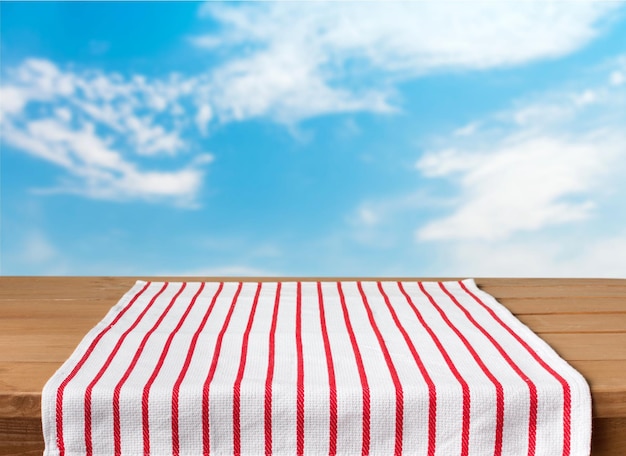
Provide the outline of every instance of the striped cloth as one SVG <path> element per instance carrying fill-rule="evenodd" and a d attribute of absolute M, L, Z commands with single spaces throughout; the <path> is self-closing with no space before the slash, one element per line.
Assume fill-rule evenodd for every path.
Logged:
<path fill-rule="evenodd" d="M 187 282 L 138 282 L 95 328 L 89 332 L 66 363 L 49 379 L 42 394 L 42 416 L 47 455 L 360 455 L 589 455 L 592 408 L 589 389 L 583 378 L 540 339 L 470 279 L 457 282 Z"/>

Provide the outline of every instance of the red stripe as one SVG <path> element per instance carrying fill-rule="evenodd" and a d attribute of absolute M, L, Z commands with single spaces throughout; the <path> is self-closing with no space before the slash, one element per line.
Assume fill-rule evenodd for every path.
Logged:
<path fill-rule="evenodd" d="M 419 283 L 420 287 L 423 293 L 426 295 L 433 306 L 437 310 L 441 317 L 452 331 L 456 334 L 483 372 L 489 379 L 496 389 L 496 432 L 498 427 L 498 420 L 503 421 L 504 405 L 504 400 L 503 389 L 501 384 L 484 363 L 478 354 L 466 338 L 450 320 L 445 313 L 432 297 L 425 289 L 422 283 Z M 502 446 L 501 438 L 498 446 L 497 435 L 496 436 L 496 446 L 494 450 L 496 456 L 501 454 Z M 503 426 L 501 422 L 499 426 Z"/>
<path fill-rule="evenodd" d="M 92 390 L 109 366 L 129 333 L 137 326 L 156 300 L 164 291 L 168 285 L 168 282 L 164 282 L 162 287 L 153 298 L 133 323 L 122 335 L 97 375 L 87 387 L 85 393 L 85 434 L 86 452 L 87 456 L 91 456 L 93 452 L 91 430 L 91 406 Z"/>
<path fill-rule="evenodd" d="M 272 455 L 272 383 L 274 371 L 275 349 L 275 336 L 277 324 L 279 305 L 280 300 L 281 282 L 277 282 L 277 287 L 274 305 L 274 308 L 270 332 L 269 338 L 268 357 L 268 366 L 266 378 L 265 391 L 264 416 L 265 444 L 265 454 L 268 456 Z"/>
<path fill-rule="evenodd" d="M 496 423 L 494 449 L 494 456 L 499 456 L 502 452 L 502 437 L 504 417 L 504 397 L 503 388 L 501 384 L 493 374 L 490 369 L 486 366 L 478 354 L 466 338 L 448 318 L 440 307 L 436 306 L 438 311 L 447 324 L 461 340 L 481 369 L 493 384 L 496 390 Z M 458 302 L 440 282 L 439 286 L 458 306 Z M 466 316 L 468 315 L 465 311 Z"/>
<path fill-rule="evenodd" d="M 319 305 L 320 322 L 325 352 L 327 367 L 329 387 L 329 456 L 335 456 L 337 451 L 337 392 L 335 374 L 331 348 L 326 324 L 322 289 L 321 282 L 317 282 L 318 301 Z"/>
<path fill-rule="evenodd" d="M 367 313 L 370 324 L 374 331 L 383 354 L 392 378 L 396 395 L 395 439 L 394 450 L 394 454 L 398 455 L 402 454 L 402 447 L 404 406 L 403 389 L 394 364 L 382 335 L 376 322 L 366 295 L 362 287 L 362 282 L 357 282 L 357 286 Z M 380 281 L 378 284 L 380 290 Z"/>
<path fill-rule="evenodd" d="M 209 405 L 209 390 L 210 384 L 213 379 L 216 369 L 221 349 L 223 338 L 229 324 L 244 282 L 240 282 L 232 301 L 230 308 L 217 339 L 211 365 L 206 379 L 203 385 L 202 410 L 202 426 L 203 448 L 203 455 L 210 455 L 210 425 L 209 414 L 210 410 Z"/>
<path fill-rule="evenodd" d="M 436 447 L 436 426 L 437 404 L 437 393 L 435 385 L 420 357 L 409 335 L 397 316 L 396 312 L 393 308 L 389 299 L 382 286 L 379 281 L 378 286 L 381 293 L 396 325 L 402 334 L 407 345 L 420 371 L 426 382 L 429 393 L 428 420 L 428 456 L 434 456 Z"/>
<path fill-rule="evenodd" d="M 127 311 L 146 290 L 152 282 L 146 282 L 143 288 L 138 292 L 134 296 L 131 300 L 117 315 L 110 324 L 105 327 L 93 340 L 86 351 L 70 373 L 59 386 L 56 397 L 56 431 L 57 445 L 59 449 L 60 456 L 65 456 L 65 451 L 63 429 L 63 398 L 65 389 L 70 381 L 73 379 L 92 353 L 96 346 L 102 338 L 122 317 Z"/>
<path fill-rule="evenodd" d="M 251 331 L 262 285 L 259 281 L 250 314 L 243 337 L 240 361 L 237 375 L 233 389 L 233 434 L 234 456 L 240 456 L 241 453 L 240 416 L 241 385 L 245 369 L 248 347 L 249 335 Z"/>
<path fill-rule="evenodd" d="M 362 455 L 368 455 L 370 442 L 370 395 L 368 382 L 363 363 L 360 351 L 350 320 L 342 287 L 341 282 L 337 282 L 337 285 L 345 323 L 353 349 L 361 383 L 362 389 L 363 410 L 362 411 L 362 428 L 363 432 L 362 437 Z"/>
<path fill-rule="evenodd" d="M 563 423 L 564 432 L 563 441 L 563 456 L 569 456 L 571 449 L 571 392 L 570 387 L 566 380 L 559 374 L 555 371 L 541 358 L 537 354 L 528 344 L 505 323 L 499 318 L 491 308 L 486 305 L 461 282 L 459 282 L 462 288 L 479 304 L 506 330 L 521 344 L 536 361 L 560 383 L 563 389 L 564 410 Z M 536 423 L 536 412 L 534 418 Z"/>
<path fill-rule="evenodd" d="M 151 336 L 161 324 L 186 286 L 184 281 L 180 288 L 170 301 L 168 305 L 150 329 L 144 336 L 130 363 L 122 377 L 115 386 L 113 394 L 113 425 L 114 447 L 114 453 L 117 455 L 121 454 L 121 440 L 120 417 L 120 410 L 119 406 L 121 389 L 134 369 L 147 343 Z M 146 445 L 147 436 L 144 434 L 144 445 Z M 146 446 L 149 448 L 149 441 Z"/>
<path fill-rule="evenodd" d="M 398 281 L 398 286 L 423 327 L 428 333 L 442 355 L 448 367 L 461 386 L 463 395 L 462 416 L 461 454 L 461 456 L 466 456 L 469 452 L 469 429 L 470 407 L 470 394 L 468 384 L 460 374 L 451 358 L 432 329 L 425 321 L 413 302 L 411 298 L 404 288 L 403 284 Z M 421 283 L 418 282 L 419 287 L 428 297 L 432 304 L 432 298 L 426 294 Z"/>
<path fill-rule="evenodd" d="M 296 415 L 296 440 L 297 446 L 296 455 L 304 455 L 304 366 L 302 342 L 302 297 L 301 284 L 299 281 L 297 284 L 296 309 L 296 334 L 297 368 L 297 392 Z"/>
<path fill-rule="evenodd" d="M 174 456 L 179 456 L 180 449 L 179 426 L 179 393 L 181 384 L 185 377 L 190 365 L 198 339 L 206 324 L 220 294 L 223 289 L 224 283 L 220 282 L 215 294 L 212 299 L 210 305 L 192 338 L 183 367 L 173 387 L 172 406 L 172 443 Z"/>
<path fill-rule="evenodd" d="M 184 323 L 195 304 L 197 299 L 203 290 L 206 283 L 201 282 L 198 290 L 193 297 L 177 325 L 170 334 L 163 349 L 151 376 L 144 387 L 142 395 L 142 425 L 144 440 L 144 454 L 150 454 L 150 445 L 149 412 L 149 400 L 151 387 L 159 374 L 166 358 L 174 338 Z"/>

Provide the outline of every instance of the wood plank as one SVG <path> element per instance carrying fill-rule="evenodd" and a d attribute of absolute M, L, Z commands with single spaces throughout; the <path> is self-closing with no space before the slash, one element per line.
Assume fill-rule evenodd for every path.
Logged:
<path fill-rule="evenodd" d="M 568 361 L 572 366 L 585 377 L 590 387 L 592 393 L 593 411 L 593 417 L 626 417 L 626 360 L 606 360 L 602 361 Z"/>
<path fill-rule="evenodd" d="M 621 313 L 583 313 L 573 314 L 569 313 L 532 315 L 517 315 L 517 318 L 532 329 L 536 334 L 549 333 L 611 333 L 626 332 L 626 311 Z"/>
<path fill-rule="evenodd" d="M 608 392 L 615 391 L 626 390 L 626 360 L 568 360 L 568 363 L 582 374 L 586 378 L 593 390 Z M 626 413 L 620 416 L 626 417 Z"/>
<path fill-rule="evenodd" d="M 68 315 L 79 316 L 82 318 L 94 319 L 97 321 L 101 320 L 106 314 L 119 300 L 123 294 L 107 297 L 100 299 L 90 299 L 86 298 L 58 300 L 50 299 L 28 299 L 22 298 L 9 301 L 0 301 L 0 319 L 24 319 L 28 320 L 41 318 L 46 319 L 52 319 L 67 318 Z"/>
<path fill-rule="evenodd" d="M 98 318 L 85 318 L 81 316 L 69 319 L 67 317 L 61 318 L 58 317 L 54 318 L 30 318 L 26 325 L 24 319 L 0 319 L 0 334 L 7 336 L 18 336 L 23 335 L 32 337 L 37 336 L 72 334 L 84 335 L 101 320 Z"/>
<path fill-rule="evenodd" d="M 414 281 L 419 280 L 459 280 L 459 278 L 443 278 L 377 277 L 228 277 L 173 277 L 169 276 L 159 277 L 6 277 L 1 277 L 0 299 L 21 297 L 76 298 L 93 296 L 93 291 L 118 291 L 125 292 L 137 280 L 206 281 L 272 281 L 281 280 L 285 281 L 370 280 Z M 591 296 L 622 297 L 626 296 L 626 280 L 622 279 L 523 279 L 475 278 L 477 285 L 485 291 L 495 296 L 504 297 L 552 297 L 569 296 L 578 297 Z"/>
<path fill-rule="evenodd" d="M 107 291 L 91 297 L 70 298 L 32 297 L 8 298 L 0 299 L 0 318 L 28 318 L 40 316 L 60 316 L 62 312 L 50 312 L 58 307 L 64 311 L 90 311 L 92 307 L 107 310 L 120 300 L 125 291 Z M 499 302 L 516 314 L 582 313 L 605 313 L 626 311 L 626 300 L 615 297 L 589 297 L 585 298 L 559 297 L 548 298 L 532 297 L 530 298 L 497 298 Z"/>
<path fill-rule="evenodd" d="M 611 297 L 626 298 L 626 284 L 606 287 L 604 286 L 580 286 L 575 284 L 554 286 L 522 286 L 518 287 L 508 286 L 504 286 L 500 284 L 484 285 L 479 287 L 484 291 L 497 298 L 543 298 L 566 297 L 574 298 L 597 297 Z"/>
<path fill-rule="evenodd" d="M 569 361 L 582 360 L 622 360 L 626 359 L 626 333 L 617 333 L 595 334 L 591 333 L 581 334 L 573 334 L 567 333 L 563 334 L 547 333 L 542 333 L 541 338 L 554 348 L 554 349 L 560 356 Z"/>
<path fill-rule="evenodd" d="M 0 299 L 12 298 L 47 298 L 51 299 L 64 298 L 86 298 L 97 295 L 101 292 L 119 294 L 120 296 L 134 284 L 136 280 L 129 278 L 101 277 L 0 277 Z"/>
<path fill-rule="evenodd" d="M 626 418 L 616 418 L 610 419 L 607 418 L 603 419 L 594 419 L 592 423 L 592 449 L 591 456 L 622 456 L 626 455 Z"/>
<path fill-rule="evenodd" d="M 521 278 L 479 278 L 473 278 L 479 287 L 485 286 L 490 287 L 517 287 L 522 288 L 545 287 L 563 287 L 567 288 L 574 287 L 591 287 L 595 288 L 618 287 L 624 287 L 625 279 L 617 278 Z"/>
<path fill-rule="evenodd" d="M 0 455 L 7 456 L 41 456 L 44 450 L 44 443 L 42 431 L 42 426 L 40 420 L 29 418 L 8 418 L 0 417 Z"/>
<path fill-rule="evenodd" d="M 61 362 L 0 362 L 0 398 L 0 416 L 39 416 L 40 411 L 37 408 L 36 415 L 31 415 L 31 411 L 20 414 L 19 410 L 12 408 L 12 403 L 8 400 L 12 396 L 34 396 L 36 401 L 40 401 L 41 393 L 45 383 L 61 365 Z"/>
<path fill-rule="evenodd" d="M 30 417 L 41 418 L 41 394 L 0 394 L 0 417 L 9 419 L 14 418 L 19 418 Z"/>
<path fill-rule="evenodd" d="M 56 318 L 67 315 L 79 315 L 86 318 L 96 318 L 100 320 L 112 306 L 116 304 L 127 290 L 121 291 L 110 291 L 99 294 L 95 297 L 71 298 L 24 298 L 0 299 L 0 319 L 19 318 Z M 546 315 L 558 313 L 615 313 L 626 312 L 626 299 L 617 297 L 575 298 L 568 297 L 536 298 L 498 298 L 498 301 L 516 315 Z"/>
<path fill-rule="evenodd" d="M 604 418 L 618 418 L 623 417 L 626 413 L 626 393 L 623 389 L 610 391 L 605 391 L 596 389 L 592 394 L 592 402 L 593 416 Z"/>
<path fill-rule="evenodd" d="M 44 383 L 70 354 L 87 331 L 92 328 L 136 281 L 137 277 L 0 277 L 0 454 L 40 454 L 43 450 L 40 420 L 40 395 Z M 613 456 L 626 454 L 626 279 L 556 279 L 476 278 L 478 286 L 494 296 L 551 345 L 587 379 L 592 390 L 594 423 L 593 434 L 593 456 Z M 276 281 L 274 277 L 257 278 L 253 277 L 240 278 L 165 277 L 143 279 L 160 280 L 210 280 Z M 356 280 L 352 278 L 280 278 L 284 280 Z M 414 278 L 387 278 L 382 280 L 419 280 Z"/>
<path fill-rule="evenodd" d="M 511 311 L 514 315 L 536 315 L 562 313 L 613 313 L 626 311 L 626 299 L 622 297 L 580 297 L 562 296 L 560 297 L 528 297 L 524 298 L 512 297 L 498 297 L 497 300 Z"/>
<path fill-rule="evenodd" d="M 74 333 L 76 334 L 62 334 L 44 335 L 35 338 L 29 335 L 8 335 L 0 334 L 0 362 L 63 362 L 67 359 L 84 336 L 84 334 Z"/>

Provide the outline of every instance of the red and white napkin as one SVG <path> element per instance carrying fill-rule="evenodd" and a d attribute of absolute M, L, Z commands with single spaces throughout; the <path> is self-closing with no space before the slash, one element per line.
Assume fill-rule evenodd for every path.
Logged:
<path fill-rule="evenodd" d="M 138 282 L 84 339 L 71 356 L 46 384 L 42 397 L 42 417 L 47 456 L 67 455 L 184 456 L 209 455 L 417 455 L 431 456 L 484 455 L 589 455 L 591 428 L 591 397 L 585 379 L 500 304 L 470 279 L 458 282 L 170 282 Z"/>

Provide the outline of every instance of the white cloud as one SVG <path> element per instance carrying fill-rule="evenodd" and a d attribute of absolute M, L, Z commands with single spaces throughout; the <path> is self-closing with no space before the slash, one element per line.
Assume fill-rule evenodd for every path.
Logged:
<path fill-rule="evenodd" d="M 189 42 L 194 45 L 201 48 L 212 49 L 219 47 L 222 42 L 221 38 L 211 35 L 202 35 L 200 36 L 194 36 L 189 38 Z"/>
<path fill-rule="evenodd" d="M 157 123 L 154 116 L 160 111 L 175 107 L 171 101 L 191 92 L 188 81 L 183 81 L 180 87 L 170 88 L 168 84 L 177 85 L 178 77 L 173 74 L 168 81 L 152 83 L 139 76 L 127 79 L 117 74 L 108 74 L 97 71 L 79 73 L 61 70 L 51 62 L 39 59 L 29 59 L 19 66 L 9 70 L 2 87 L 3 115 L 0 131 L 4 143 L 59 166 L 66 171 L 66 178 L 55 188 L 39 191 L 46 192 L 69 192 L 89 197 L 118 200 L 139 199 L 154 201 L 165 199 L 187 206 L 193 206 L 202 184 L 203 174 L 202 167 L 212 160 L 212 156 L 205 153 L 199 154 L 185 165 L 175 165 L 179 170 L 159 171 L 144 168 L 145 157 L 166 153 L 173 157 L 190 150 L 191 145 L 182 139 L 183 130 L 173 125 L 176 116 L 184 118 L 184 112 L 171 113 Z M 37 106 L 37 110 L 26 112 L 29 105 Z"/>
<path fill-rule="evenodd" d="M 202 133 L 206 135 L 207 129 L 209 123 L 213 117 L 213 113 L 211 107 L 207 104 L 203 104 L 198 110 L 195 120 L 198 128 Z"/>
<path fill-rule="evenodd" d="M 14 126 L 8 122 L 2 122 L 2 139 L 12 146 L 37 157 L 51 162 L 59 166 L 65 167 L 69 167 L 71 163 L 66 153 L 63 149 L 59 150 L 58 145 L 54 144 L 49 145 L 39 139 L 34 137 L 26 130 Z"/>
<path fill-rule="evenodd" d="M 529 100 L 517 102 L 512 109 L 480 120 L 481 127 L 473 131 L 471 136 L 458 138 L 453 135 L 439 142 L 448 145 L 424 154 L 415 165 L 423 177 L 434 179 L 445 179 L 456 191 L 447 214 L 432 219 L 418 228 L 415 235 L 420 242 L 442 240 L 453 243 L 454 248 L 441 247 L 463 264 L 469 265 L 469 258 L 484 249 L 488 264 L 495 265 L 490 271 L 498 271 L 497 261 L 488 254 L 500 251 L 501 259 L 517 271 L 515 264 L 539 264 L 543 261 L 549 270 L 565 270 L 556 259 L 562 254 L 548 248 L 543 252 L 534 252 L 524 239 L 524 233 L 567 233 L 568 226 L 587 227 L 587 235 L 612 239 L 618 235 L 609 231 L 610 221 L 617 215 L 608 206 L 610 199 L 626 197 L 622 176 L 626 169 L 624 118 L 626 103 L 624 88 L 611 83 L 604 67 L 600 72 L 596 70 L 595 83 L 565 83 L 566 88 L 534 96 Z M 584 257 L 600 263 L 598 254 L 588 248 Z M 554 249 L 561 245 L 561 234 L 553 235 Z M 606 245 L 594 239 L 589 245 Z M 607 265 L 602 271 L 615 271 Z"/>
<path fill-rule="evenodd" d="M 2 102 L 0 106 L 0 114 L 5 113 L 9 114 L 21 111 L 26 103 L 27 101 L 27 96 L 23 91 L 16 87 L 0 87 L 0 99 Z"/>
<path fill-rule="evenodd" d="M 124 75 L 96 70 L 69 70 L 42 59 L 27 59 L 17 67 L 7 69 L 1 89 L 0 133 L 9 144 L 63 167 L 74 180 L 72 188 L 87 195 L 120 196 L 119 186 L 130 173 L 146 181 L 130 187 L 129 198 L 148 198 L 164 194 L 153 186 L 153 177 L 159 175 L 168 182 L 169 195 L 191 201 L 197 194 L 203 174 L 194 158 L 193 128 L 206 135 L 211 122 L 232 122 L 265 116 L 289 125 L 311 117 L 325 114 L 361 111 L 387 113 L 395 111 L 396 83 L 431 72 L 480 69 L 524 64 L 538 59 L 553 58 L 575 51 L 597 36 L 619 4 L 608 2 L 549 3 L 521 2 L 513 7 L 508 2 L 462 3 L 400 2 L 368 3 L 367 9 L 357 3 L 277 2 L 273 3 L 203 4 L 199 15 L 209 15 L 221 25 L 219 33 L 188 38 L 199 48 L 237 50 L 236 58 L 227 59 L 203 74 L 185 76 L 175 73 L 158 80 L 136 74 Z M 184 153 L 192 156 L 188 164 L 166 176 L 162 171 L 150 170 L 145 160 L 155 155 L 166 154 L 172 159 Z M 518 112 L 520 122 L 533 123 L 538 113 Z M 602 94 L 579 98 L 586 104 L 597 104 Z M 459 130 L 458 135 L 473 136 L 474 126 Z M 37 115 L 27 112 L 31 105 L 43 108 Z M 619 76 L 612 75 L 613 86 L 620 86 Z M 105 181 L 114 187 L 105 192 Z M 86 146 L 94 147 L 93 152 L 84 152 Z"/>
<path fill-rule="evenodd" d="M 476 131 L 479 126 L 477 122 L 473 122 L 471 123 L 466 125 L 455 130 L 453 133 L 454 136 L 468 136 L 472 135 Z"/>
<path fill-rule="evenodd" d="M 315 61 L 303 49 L 288 42 L 284 42 L 267 51 L 257 53 L 253 56 L 232 61 L 217 69 L 211 78 L 212 98 L 215 110 L 222 121 L 242 120 L 254 117 L 269 116 L 281 122 L 289 123 L 322 114 L 339 112 L 366 111 L 387 112 L 391 110 L 383 94 L 376 92 L 364 92 L 356 96 L 347 90 L 330 87 L 320 73 Z"/>
<path fill-rule="evenodd" d="M 175 154 L 183 149 L 185 145 L 177 132 L 166 132 L 162 126 L 158 125 L 153 125 L 151 119 L 146 117 L 127 116 L 125 124 L 133 134 L 135 143 L 137 146 L 137 153 L 144 155 L 152 155 L 161 152 L 166 152 L 171 154 Z"/>
<path fill-rule="evenodd" d="M 56 153 L 62 156 L 64 160 L 71 160 L 83 163 L 89 167 L 114 170 L 123 169 L 125 165 L 119 154 L 112 151 L 94 134 L 94 125 L 87 122 L 81 130 L 71 130 L 55 120 L 34 120 L 28 124 L 28 132 L 33 139 L 40 141 L 42 145 L 54 145 Z"/>
<path fill-rule="evenodd" d="M 596 93 L 592 90 L 588 90 L 590 89 L 584 91 L 578 95 L 574 97 L 575 103 L 582 105 L 589 104 L 593 103 L 597 101 L 597 97 Z"/>
<path fill-rule="evenodd" d="M 201 181 L 202 174 L 196 170 L 188 169 L 172 172 L 138 172 L 134 170 L 127 172 L 119 182 L 118 187 L 121 193 L 127 191 L 133 194 L 143 194 L 153 196 L 165 196 L 184 197 L 190 195 L 194 195 L 197 191 Z"/>
<path fill-rule="evenodd" d="M 379 217 L 376 212 L 372 209 L 368 207 L 361 207 L 358 212 L 358 222 L 367 226 L 377 224 L 379 221 Z"/>
<path fill-rule="evenodd" d="M 484 239 L 489 240 L 506 238 L 517 231 L 537 230 L 550 225 L 585 219 L 589 217 L 594 207 L 590 194 L 602 184 L 620 150 L 621 141 L 596 134 L 570 141 L 548 136 L 515 139 L 507 138 L 495 149 L 479 155 L 455 156 L 445 152 L 428 156 L 420 166 L 430 174 L 452 178 L 459 183 L 461 202 L 453 214 L 426 224 L 418 232 L 419 240 L 454 239 Z"/>
<path fill-rule="evenodd" d="M 286 123 L 325 113 L 353 111 L 391 112 L 394 108 L 390 100 L 396 82 L 432 72 L 490 68 L 524 64 L 535 60 L 558 57 L 579 49 L 599 34 L 610 17 L 621 5 L 609 2 L 544 3 L 540 2 L 457 2 L 453 3 L 417 2 L 368 2 L 367 9 L 357 2 L 284 2 L 239 4 L 235 6 L 208 2 L 201 7 L 201 16 L 211 16 L 223 26 L 221 33 L 194 37 L 189 40 L 198 47 L 211 49 L 246 45 L 243 57 L 220 66 L 206 81 L 208 98 L 213 100 L 215 115 L 223 121 L 238 120 L 264 115 Z M 365 74 L 368 83 L 360 82 Z"/>
<path fill-rule="evenodd" d="M 621 60 L 617 58 L 611 65 L 589 70 L 596 82 L 564 82 L 561 88 L 515 103 L 513 108 L 476 121 L 481 127 L 473 130 L 471 136 L 451 137 L 436 142 L 445 146 L 422 155 L 416 165 L 423 177 L 447 182 L 456 191 L 439 210 L 440 215 L 425 222 L 415 231 L 419 246 L 434 248 L 442 262 L 429 273 L 465 276 L 518 276 L 625 277 L 626 234 L 623 230 L 622 202 L 626 196 L 623 177 L 626 170 L 624 115 L 626 111 L 626 99 L 623 89 L 611 80 Z"/>
<path fill-rule="evenodd" d="M 18 78 L 28 89 L 31 98 L 40 99 L 48 99 L 58 94 L 67 96 L 72 94 L 75 89 L 75 82 L 71 74 L 64 74 L 52 63 L 46 60 L 40 59 L 28 59 L 17 70 Z"/>
<path fill-rule="evenodd" d="M 28 59 L 21 66 L 14 70 L 14 77 L 21 82 L 17 85 L 3 83 L 0 89 L 0 120 L 21 112 L 29 102 L 50 100 L 56 96 L 70 96 L 74 91 L 74 82 L 72 76 L 61 74 L 55 65 L 46 60 L 38 59 Z"/>
<path fill-rule="evenodd" d="M 610 80 L 611 84 L 617 86 L 621 85 L 626 81 L 626 77 L 623 72 L 617 70 L 613 72 L 612 72 L 610 76 Z"/>
<path fill-rule="evenodd" d="M 162 198 L 167 198 L 184 205 L 193 205 L 193 200 L 200 187 L 203 173 L 198 169 L 183 169 L 176 171 L 160 172 L 139 170 L 135 165 L 124 159 L 120 153 L 112 149 L 95 134 L 93 124 L 87 123 L 79 130 L 71 129 L 54 119 L 47 119 L 28 122 L 26 132 L 9 128 L 4 129 L 4 139 L 9 143 L 25 151 L 63 167 L 74 179 L 56 188 L 46 191 L 75 193 L 95 198 L 119 200 L 138 199 L 152 200 Z"/>
<path fill-rule="evenodd" d="M 54 112 L 58 119 L 62 121 L 67 124 L 68 123 L 72 120 L 72 113 L 69 109 L 65 108 L 56 108 Z"/>
<path fill-rule="evenodd" d="M 445 3 L 427 2 L 368 2 L 367 9 L 361 4 L 349 2 L 286 2 L 288 3 L 249 4 L 244 7 L 207 3 L 201 8 L 201 14 L 213 16 L 227 28 L 221 40 L 213 34 L 198 40 L 197 45 L 250 41 L 271 48 L 286 41 L 300 48 L 312 51 L 309 55 L 312 61 L 359 56 L 366 58 L 375 66 L 388 69 L 399 69 L 422 73 L 443 67 L 482 68 L 522 63 L 541 58 L 559 56 L 574 51 L 594 38 L 601 28 L 603 19 L 621 6 L 607 2 L 546 3 L 540 2 L 466 2 Z"/>

